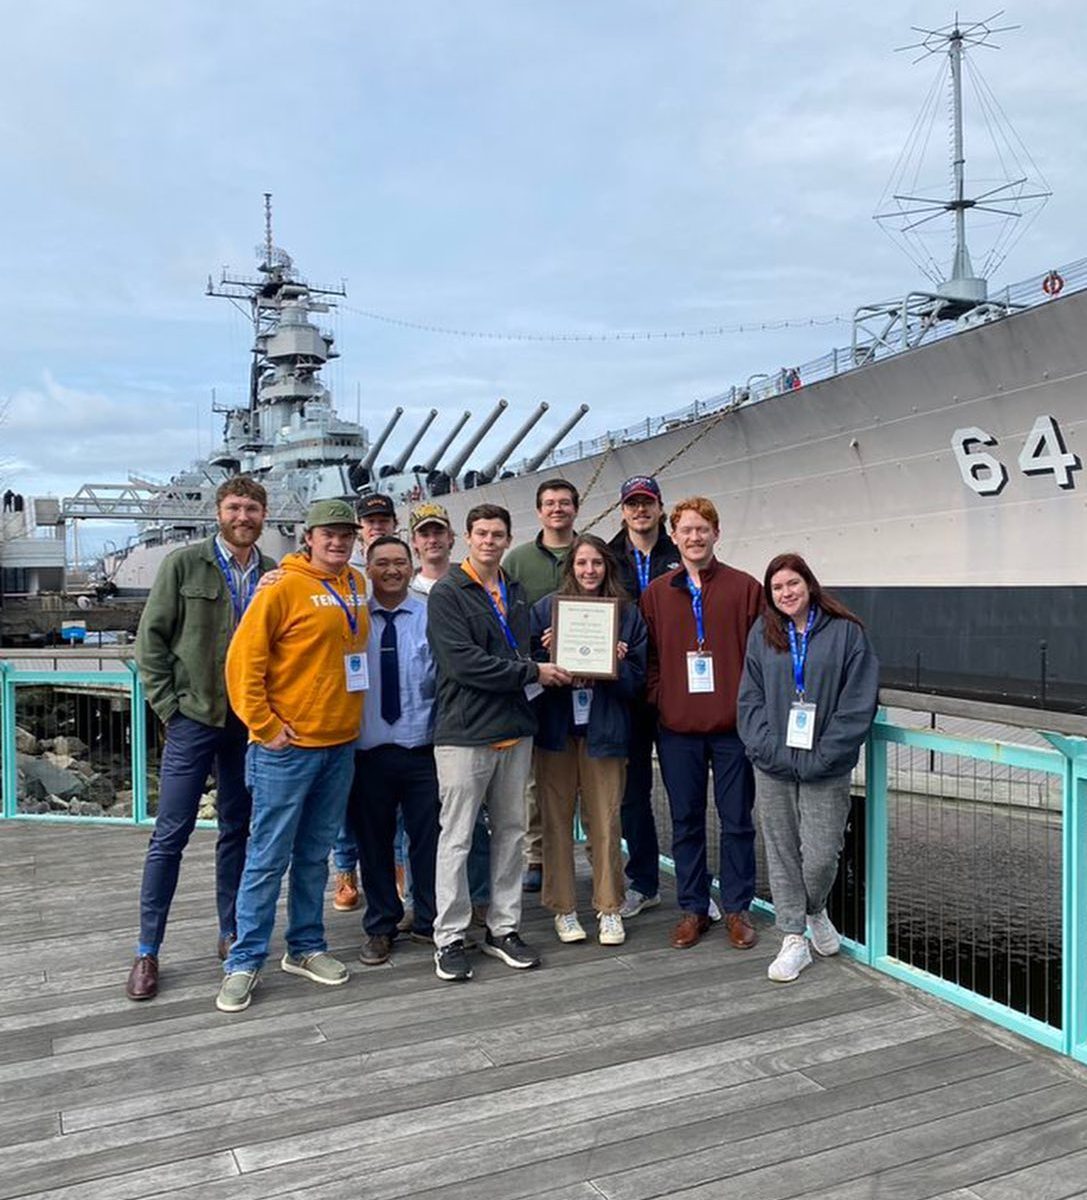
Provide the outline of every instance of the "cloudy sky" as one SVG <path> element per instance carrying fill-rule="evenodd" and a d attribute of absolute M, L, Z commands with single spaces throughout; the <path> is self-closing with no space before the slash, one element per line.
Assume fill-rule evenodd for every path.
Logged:
<path fill-rule="evenodd" d="M 593 408 L 578 430 L 584 437 L 718 393 L 756 372 L 802 362 L 850 339 L 846 324 L 718 337 L 563 343 L 467 339 L 406 329 L 361 314 L 495 333 L 661 331 L 841 315 L 923 281 L 871 219 L 936 71 L 935 59 L 913 65 L 911 25 L 940 26 L 953 17 L 953 4 L 700 0 L 346 0 L 197 2 L 49 0 L 5 7 L 5 66 L 0 79 L 4 227 L 0 460 L 6 481 L 25 493 L 69 495 L 82 483 L 168 477 L 212 440 L 211 400 L 244 402 L 250 331 L 228 304 L 204 296 L 208 273 L 252 270 L 262 231 L 262 192 L 274 192 L 276 238 L 312 282 L 347 282 L 348 300 L 332 320 L 342 357 L 325 374 L 343 413 L 376 429 L 396 404 L 409 413 L 389 447 L 394 452 L 431 406 L 441 409 L 436 436 L 466 407 L 481 413 L 503 395 L 516 415 L 547 399 L 541 438 L 582 401 Z M 1079 0 L 1018 0 L 996 24 L 1022 24 L 978 57 L 985 76 L 1055 194 L 995 277 L 1010 283 L 1083 256 L 1086 5 Z M 478 452 L 479 461 L 515 427 L 510 414 Z M 937 158 L 934 185 L 944 187 L 948 169 Z M 961 11 L 971 21 L 996 10 Z"/>

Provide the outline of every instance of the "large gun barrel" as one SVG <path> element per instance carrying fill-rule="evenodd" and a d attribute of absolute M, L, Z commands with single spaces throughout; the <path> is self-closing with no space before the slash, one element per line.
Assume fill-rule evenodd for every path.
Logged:
<path fill-rule="evenodd" d="M 423 466 L 423 471 L 428 474 L 436 469 L 441 459 L 463 427 L 470 418 L 471 414 L 470 410 L 465 410 L 450 433 L 446 436 L 430 458 Z"/>
<path fill-rule="evenodd" d="M 393 463 L 390 474 L 397 474 L 403 471 L 408 462 L 411 455 L 438 414 L 438 409 L 431 409 L 423 423 L 414 436 Z"/>
<path fill-rule="evenodd" d="M 376 442 L 372 444 L 368 453 L 359 465 L 364 469 L 370 471 L 376 461 L 377 457 L 395 426 L 404 412 L 403 408 L 397 406 L 386 426 Z"/>
<path fill-rule="evenodd" d="M 494 479 L 500 469 L 516 448 L 520 444 L 549 408 L 548 402 L 541 402 L 538 407 L 487 465 L 478 472 L 478 482 L 482 484 L 489 482 Z"/>
<path fill-rule="evenodd" d="M 526 474 L 536 471 L 544 461 L 589 410 L 589 405 L 582 404 L 571 417 L 553 436 L 526 464 Z"/>
<path fill-rule="evenodd" d="M 470 438 L 468 442 L 458 453 L 445 472 L 452 479 L 456 479 L 469 457 L 507 407 L 509 403 L 504 399 L 500 399 L 479 428 Z"/>

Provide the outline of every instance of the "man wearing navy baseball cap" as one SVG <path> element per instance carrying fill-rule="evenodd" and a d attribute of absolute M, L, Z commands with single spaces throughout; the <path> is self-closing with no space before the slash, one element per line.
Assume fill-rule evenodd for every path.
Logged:
<path fill-rule="evenodd" d="M 653 749 L 657 736 L 657 712 L 644 696 L 634 701 L 631 707 L 631 736 L 626 783 L 621 808 L 622 833 L 628 848 L 626 895 L 620 912 L 624 920 L 659 904 L 659 843 L 652 807 L 653 777 Z M 661 490 L 655 477 L 638 474 L 625 480 L 620 489 L 622 528 L 609 544 L 619 566 L 622 582 L 629 595 L 637 600 L 652 580 L 681 565 L 680 555 L 665 529 Z"/>

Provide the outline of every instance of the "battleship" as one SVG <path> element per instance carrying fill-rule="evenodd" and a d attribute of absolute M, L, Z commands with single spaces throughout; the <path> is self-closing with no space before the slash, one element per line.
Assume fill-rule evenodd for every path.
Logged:
<path fill-rule="evenodd" d="M 967 245 L 967 218 L 982 211 L 1016 216 L 1047 194 L 1021 173 L 975 197 L 966 193 L 961 74 L 966 49 L 986 42 L 991 28 L 956 24 L 922 32 L 921 52 L 945 55 L 952 104 L 951 195 L 940 200 L 896 192 L 893 206 L 908 239 L 934 217 L 950 217 L 954 246 L 951 268 L 929 287 L 856 310 L 851 342 L 815 361 L 754 378 L 677 412 L 651 417 L 589 441 L 559 444 L 588 410 L 582 405 L 530 457 L 510 461 L 548 408 L 542 403 L 489 461 L 469 468 L 472 454 L 509 406 L 500 399 L 454 452 L 449 451 L 472 415 L 465 411 L 420 462 L 410 461 L 439 414 L 433 409 L 394 459 L 378 462 L 402 412 L 386 413 L 380 436 L 338 418 L 318 372 L 334 353 L 331 338 L 310 321 L 343 291 L 308 285 L 273 243 L 269 199 L 259 279 L 224 277 L 207 291 L 249 305 L 254 331 L 249 405 L 226 412 L 222 447 L 167 484 L 87 485 L 62 505 L 64 518 L 107 517 L 140 521 L 136 544 L 107 564 L 111 586 L 122 593 L 145 593 L 162 558 L 174 545 L 212 528 L 216 483 L 238 470 L 256 475 L 270 488 L 267 551 L 280 554 L 295 545 L 300 517 L 310 499 L 382 491 L 393 495 L 404 517 L 413 501 L 440 497 L 458 526 L 471 505 L 496 501 L 511 510 L 516 541 L 535 533 L 535 488 L 546 477 L 564 476 L 583 493 L 579 527 L 609 536 L 618 526 L 618 485 L 631 474 L 656 474 L 668 501 L 693 494 L 709 495 L 723 516 L 720 556 L 760 577 L 766 561 L 783 550 L 798 550 L 871 628 L 887 685 L 1087 712 L 1087 654 L 1080 632 L 1087 622 L 1087 570 L 1081 553 L 1086 517 L 1082 468 L 1087 357 L 1087 259 L 1061 267 L 1043 264 L 1035 276 L 994 292 L 985 268 L 975 271 Z"/>

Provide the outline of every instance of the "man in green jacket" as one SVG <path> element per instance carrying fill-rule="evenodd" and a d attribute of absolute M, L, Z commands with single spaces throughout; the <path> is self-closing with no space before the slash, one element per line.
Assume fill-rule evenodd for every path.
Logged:
<path fill-rule="evenodd" d="M 246 476 L 226 480 L 216 492 L 218 532 L 206 540 L 171 553 L 159 568 L 141 618 L 136 641 L 136 661 L 152 708 L 166 728 L 156 820 L 145 861 L 140 894 L 140 930 L 136 956 L 125 986 L 131 1000 L 151 1000 L 158 992 L 158 958 L 183 853 L 196 822 L 200 800 L 209 771 L 215 766 L 219 835 L 216 847 L 216 889 L 219 923 L 219 957 L 223 959 L 235 934 L 235 899 L 244 864 L 251 804 L 243 773 L 248 731 L 229 707 L 223 670 L 230 640 L 262 574 L 275 567 L 274 561 L 260 554 L 255 544 L 263 528 L 267 503 L 264 487 Z"/>
<path fill-rule="evenodd" d="M 557 590 L 566 556 L 576 536 L 574 526 L 579 507 L 579 495 L 575 486 L 565 479 L 555 478 L 541 482 L 536 491 L 536 508 L 541 530 L 533 540 L 520 545 L 507 554 L 503 565 L 508 576 L 521 584 L 530 610 L 541 598 Z M 542 885 L 542 828 L 534 777 L 530 771 L 525 794 L 527 832 L 525 837 L 523 886 L 525 891 L 540 892 Z"/>

